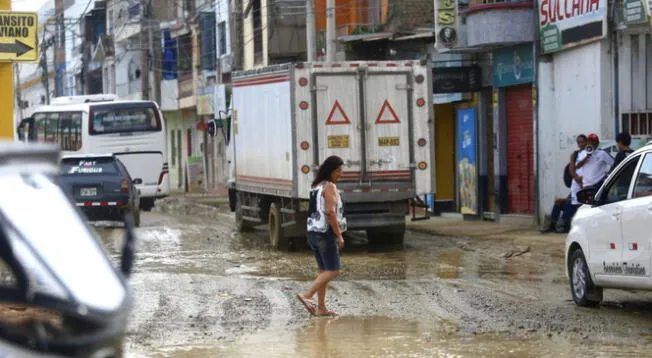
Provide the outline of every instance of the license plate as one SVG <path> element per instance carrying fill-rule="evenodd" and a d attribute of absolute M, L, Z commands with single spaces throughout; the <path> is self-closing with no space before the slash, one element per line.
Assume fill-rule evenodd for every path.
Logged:
<path fill-rule="evenodd" d="M 95 196 L 97 195 L 97 188 L 81 188 L 80 191 L 80 195 L 84 197 Z"/>

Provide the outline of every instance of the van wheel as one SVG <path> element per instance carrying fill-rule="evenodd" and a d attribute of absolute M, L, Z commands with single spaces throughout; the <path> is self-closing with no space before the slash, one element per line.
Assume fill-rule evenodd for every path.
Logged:
<path fill-rule="evenodd" d="M 268 217 L 269 231 L 270 244 L 273 249 L 278 250 L 287 250 L 289 245 L 289 238 L 284 235 L 283 229 L 281 225 L 282 223 L 282 216 L 279 205 L 279 204 L 274 202 L 270 204 Z"/>
<path fill-rule="evenodd" d="M 243 219 L 243 211 L 241 206 L 241 202 L 242 198 L 240 197 L 236 199 L 235 206 L 235 216 L 236 230 L 241 233 L 243 232 L 247 232 L 252 230 L 252 224 Z"/>
<path fill-rule="evenodd" d="M 576 249 L 573 253 L 570 259 L 569 271 L 570 281 L 570 288 L 574 302 L 578 305 L 588 307 L 595 306 L 601 302 L 603 298 L 603 289 L 594 285 L 592 281 L 586 260 L 581 249 Z"/>
<path fill-rule="evenodd" d="M 372 245 L 395 246 L 403 246 L 404 242 L 405 232 L 406 228 L 404 223 L 401 225 L 395 225 L 387 227 L 375 228 L 366 230 L 368 242 Z"/>
<path fill-rule="evenodd" d="M 154 198 L 141 198 L 140 201 L 140 209 L 146 211 L 151 211 L 154 206 Z"/>

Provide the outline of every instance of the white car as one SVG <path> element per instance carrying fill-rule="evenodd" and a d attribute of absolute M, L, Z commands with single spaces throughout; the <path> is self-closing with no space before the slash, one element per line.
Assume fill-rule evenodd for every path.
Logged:
<path fill-rule="evenodd" d="M 585 188 L 578 193 L 578 200 L 584 204 L 578 210 L 573 219 L 571 229 L 566 239 L 566 272 L 570 280 L 571 293 L 575 303 L 581 306 L 593 306 L 601 302 L 603 288 L 615 288 L 652 290 L 652 229 L 652 145 L 647 145 L 631 154 L 610 174 L 599 188 Z"/>

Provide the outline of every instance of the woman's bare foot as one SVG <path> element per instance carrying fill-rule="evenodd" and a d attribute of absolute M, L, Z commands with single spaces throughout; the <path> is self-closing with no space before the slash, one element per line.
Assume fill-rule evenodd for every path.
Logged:
<path fill-rule="evenodd" d="M 328 310 L 326 307 L 319 307 L 315 310 L 317 311 L 313 314 L 316 316 L 337 316 L 337 313 L 333 311 Z"/>

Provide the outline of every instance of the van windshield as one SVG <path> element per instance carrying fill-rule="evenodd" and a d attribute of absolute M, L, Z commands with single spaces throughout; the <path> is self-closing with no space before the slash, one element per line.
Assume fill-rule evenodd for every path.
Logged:
<path fill-rule="evenodd" d="M 156 108 L 139 106 L 133 107 L 127 107 L 111 105 L 109 106 L 102 106 L 94 107 L 91 112 L 90 125 L 90 135 L 96 135 L 118 133 L 143 132 L 157 132 L 162 130 L 161 121 L 155 109 Z"/>

